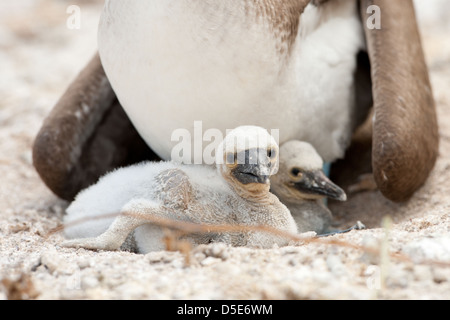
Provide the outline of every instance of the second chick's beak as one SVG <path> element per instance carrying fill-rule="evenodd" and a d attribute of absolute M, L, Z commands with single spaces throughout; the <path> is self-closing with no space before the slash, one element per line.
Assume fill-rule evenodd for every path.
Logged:
<path fill-rule="evenodd" d="M 302 178 L 298 181 L 294 183 L 294 187 L 302 193 L 308 195 L 314 196 L 314 195 L 326 197 L 340 201 L 346 201 L 347 197 L 343 189 L 342 189 L 331 181 L 324 173 L 322 170 L 317 170 L 313 171 L 308 171 L 302 172 Z"/>

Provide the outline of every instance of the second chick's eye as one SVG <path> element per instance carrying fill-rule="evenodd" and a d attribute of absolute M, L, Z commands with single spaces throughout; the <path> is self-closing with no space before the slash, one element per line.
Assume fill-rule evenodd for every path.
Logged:
<path fill-rule="evenodd" d="M 297 168 L 293 168 L 291 171 L 292 176 L 296 177 L 300 177 L 301 175 L 301 170 Z"/>

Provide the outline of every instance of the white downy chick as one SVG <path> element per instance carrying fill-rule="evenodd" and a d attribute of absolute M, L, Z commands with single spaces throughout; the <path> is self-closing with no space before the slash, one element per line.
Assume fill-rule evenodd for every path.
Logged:
<path fill-rule="evenodd" d="M 170 219 L 205 225 L 224 225 L 267 226 L 291 233 L 297 233 L 297 227 L 288 209 L 270 191 L 270 183 L 269 178 L 277 169 L 279 149 L 273 137 L 263 128 L 251 126 L 244 126 L 231 131 L 217 149 L 216 167 L 200 165 L 185 165 L 168 162 L 157 163 L 149 162 L 117 170 L 105 176 L 96 184 L 81 192 L 67 210 L 65 235 L 70 239 L 62 245 L 69 247 L 80 247 L 97 250 L 118 250 L 132 231 L 136 230 L 134 235 L 138 250 L 142 253 L 163 249 L 161 228 L 155 225 L 150 225 L 145 217 Z M 213 233 L 184 236 L 195 245 L 216 242 L 223 242 L 235 246 L 245 246 L 267 248 L 276 245 L 286 245 L 289 241 L 282 237 L 262 232 L 243 232 Z M 102 219 L 102 216 L 115 213 L 119 214 Z"/>
<path fill-rule="evenodd" d="M 297 225 L 299 232 L 304 232 L 313 231 L 320 235 L 334 231 L 331 227 L 332 219 L 332 215 L 330 211 L 324 204 L 323 199 L 327 197 L 344 202 L 347 198 L 345 192 L 328 178 L 323 171 L 323 160 L 311 144 L 300 141 L 295 140 L 284 143 L 280 148 L 280 160 L 278 173 L 271 178 L 271 191 L 279 197 L 280 201 L 288 207 Z"/>

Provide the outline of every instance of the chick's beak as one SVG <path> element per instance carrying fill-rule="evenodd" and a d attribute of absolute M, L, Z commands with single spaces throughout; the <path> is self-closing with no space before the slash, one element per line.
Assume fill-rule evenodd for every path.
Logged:
<path fill-rule="evenodd" d="M 235 169 L 233 173 L 236 178 L 243 184 L 258 183 L 263 184 L 267 184 L 269 181 L 269 175 L 268 170 L 265 170 L 265 168 L 261 168 L 261 166 L 257 165 L 252 165 L 246 164 L 248 165 L 240 165 Z"/>
<path fill-rule="evenodd" d="M 238 156 L 238 162 L 237 166 L 233 169 L 232 173 L 238 181 L 239 181 L 243 184 L 257 183 L 260 184 L 269 184 L 269 178 L 272 172 L 271 164 L 267 157 L 266 151 L 262 152 L 258 149 L 250 149 L 252 150 L 247 150 Z"/>
<path fill-rule="evenodd" d="M 347 197 L 343 189 L 342 189 L 331 181 L 324 173 L 322 170 L 317 170 L 315 171 L 304 172 L 302 179 L 294 184 L 295 188 L 296 188 L 301 192 L 305 194 L 323 196 L 340 201 L 346 201 Z"/>

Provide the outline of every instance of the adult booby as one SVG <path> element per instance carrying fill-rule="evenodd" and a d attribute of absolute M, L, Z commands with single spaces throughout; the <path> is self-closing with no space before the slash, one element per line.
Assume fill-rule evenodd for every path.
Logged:
<path fill-rule="evenodd" d="M 116 250 L 120 248 L 131 232 L 137 229 L 134 236 L 139 252 L 143 253 L 163 249 L 162 241 L 163 231 L 156 225 L 148 226 L 149 218 L 162 218 L 199 224 L 212 225 L 268 226 L 286 232 L 296 234 L 297 227 L 288 209 L 270 191 L 269 177 L 277 170 L 278 156 L 278 145 L 265 129 L 252 126 L 244 126 L 231 131 L 218 147 L 216 167 L 196 165 L 180 165 L 173 162 L 149 162 L 117 170 L 105 176 L 96 184 L 80 193 L 67 210 L 68 215 L 65 221 L 69 224 L 65 232 L 69 238 L 77 238 L 66 242 L 63 246 L 105 250 Z M 275 244 L 286 245 L 289 240 L 268 233 L 243 231 L 239 232 L 213 233 L 185 236 L 194 244 L 206 244 L 212 242 L 223 242 L 235 246 L 244 246 L 268 248 Z M 98 218 L 115 212 L 121 213 L 112 221 Z"/>
<path fill-rule="evenodd" d="M 309 1 L 244 1 L 240 0 L 214 1 L 195 0 L 145 1 L 108 0 L 105 6 L 99 28 L 99 53 L 107 76 L 121 103 L 137 130 L 151 148 L 163 159 L 170 159 L 171 151 L 178 141 L 171 141 L 173 132 L 180 128 L 188 128 L 194 137 L 193 123 L 197 120 L 202 120 L 203 129 L 216 128 L 223 132 L 238 125 L 253 124 L 270 129 L 280 129 L 280 143 L 294 139 L 310 141 L 327 163 L 343 156 L 352 134 L 355 111 L 353 75 L 356 69 L 355 55 L 364 47 L 363 34 L 355 0 L 338 0 L 322 7 L 307 5 Z"/>
<path fill-rule="evenodd" d="M 43 180 L 57 195 L 70 200 L 81 189 L 96 181 L 100 175 L 116 167 L 154 156 L 132 128 L 116 97 L 147 144 L 163 158 L 169 156 L 171 130 L 181 128 L 191 129 L 192 120 L 203 120 L 205 128 L 233 128 L 244 122 L 282 130 L 280 140 L 299 139 L 311 142 L 328 162 L 343 155 L 354 127 L 372 103 L 372 90 L 375 110 L 372 160 L 375 179 L 380 190 L 389 199 L 400 201 L 407 199 L 424 182 L 435 163 L 438 147 L 438 131 L 433 99 L 416 23 L 412 1 L 360 0 L 358 13 L 357 0 L 285 1 L 254 0 L 206 1 L 202 0 L 138 1 L 111 0 L 106 2 L 99 33 L 100 59 L 97 55 L 70 87 L 45 122 L 35 142 L 33 154 L 34 163 Z M 382 11 L 381 30 L 366 28 L 368 5 L 377 5 Z M 373 74 L 369 74 L 367 60 L 358 51 L 364 47 L 363 28 Z"/>

